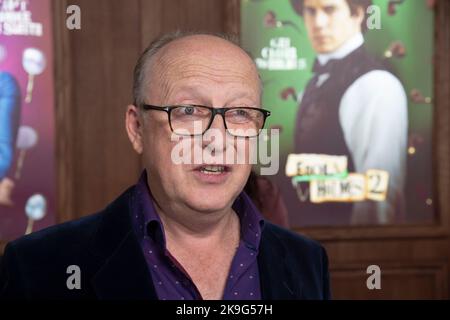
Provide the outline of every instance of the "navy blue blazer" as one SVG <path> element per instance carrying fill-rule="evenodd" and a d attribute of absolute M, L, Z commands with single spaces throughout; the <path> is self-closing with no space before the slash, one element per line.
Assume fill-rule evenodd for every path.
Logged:
<path fill-rule="evenodd" d="M 102 211 L 96 214 L 74 221 L 51 227 L 31 234 L 9 243 L 6 248 L 0 271 L 0 298 L 43 299 L 157 299 L 151 276 L 139 244 L 131 226 L 130 209 L 130 196 L 133 191 L 133 186 Z M 267 222 L 262 232 L 260 248 L 257 260 L 259 268 L 262 295 L 262 299 L 330 299 L 329 279 L 327 255 L 323 247 L 314 241 Z M 81 273 L 81 289 L 68 289 L 66 282 L 73 273 L 66 270 L 72 265 L 79 266 Z"/>

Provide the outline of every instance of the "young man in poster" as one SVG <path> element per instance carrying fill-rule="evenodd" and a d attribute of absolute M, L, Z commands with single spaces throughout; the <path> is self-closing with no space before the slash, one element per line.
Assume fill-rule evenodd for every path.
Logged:
<path fill-rule="evenodd" d="M 395 222 L 403 207 L 403 190 L 406 161 L 407 135 L 407 100 L 402 84 L 384 65 L 375 59 L 365 50 L 363 33 L 367 30 L 366 19 L 367 8 L 371 5 L 372 0 L 291 0 L 292 6 L 298 14 L 302 15 L 312 47 L 317 54 L 313 69 L 313 76 L 305 88 L 298 112 L 295 133 L 295 154 L 320 154 L 346 156 L 348 162 L 347 171 L 363 174 L 371 169 L 383 170 L 389 174 L 389 183 L 385 201 L 331 202 L 315 204 L 308 202 L 299 202 L 302 210 L 328 224 L 381 224 Z"/>

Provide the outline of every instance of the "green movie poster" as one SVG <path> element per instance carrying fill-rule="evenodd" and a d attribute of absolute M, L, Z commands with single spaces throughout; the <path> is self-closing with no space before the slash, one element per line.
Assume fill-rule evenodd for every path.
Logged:
<path fill-rule="evenodd" d="M 262 106 L 273 113 L 265 127 L 279 130 L 279 154 L 280 164 L 278 173 L 268 177 L 279 187 L 289 214 L 290 227 L 358 225 L 413 224 L 433 222 L 432 172 L 433 53 L 434 43 L 434 1 L 416 0 L 241 0 L 241 44 L 251 53 L 260 72 L 263 84 Z"/>

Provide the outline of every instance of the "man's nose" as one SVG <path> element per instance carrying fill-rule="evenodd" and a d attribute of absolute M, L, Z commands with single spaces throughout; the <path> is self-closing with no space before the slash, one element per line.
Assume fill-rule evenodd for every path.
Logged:
<path fill-rule="evenodd" d="M 225 132 L 226 130 L 225 125 L 224 118 L 225 117 L 220 114 L 216 114 L 212 120 L 211 125 L 209 129 L 222 130 Z"/>
<path fill-rule="evenodd" d="M 203 147 L 207 146 L 212 147 L 217 151 L 221 151 L 225 150 L 226 146 L 226 130 L 223 116 L 220 114 L 216 114 L 208 130 L 204 133 L 203 138 L 204 136 L 203 143 Z"/>
<path fill-rule="evenodd" d="M 314 26 L 317 28 L 322 28 L 327 26 L 328 22 L 328 15 L 322 11 L 317 11 L 314 17 Z"/>

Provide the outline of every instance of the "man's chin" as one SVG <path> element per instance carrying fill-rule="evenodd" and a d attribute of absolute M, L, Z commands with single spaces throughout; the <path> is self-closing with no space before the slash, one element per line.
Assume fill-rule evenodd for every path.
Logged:
<path fill-rule="evenodd" d="M 314 50 L 319 54 L 326 54 L 335 51 L 335 47 L 327 44 L 318 44 L 314 46 Z"/>
<path fill-rule="evenodd" d="M 232 203 L 231 201 L 231 197 L 227 197 L 222 194 L 216 194 L 214 195 L 205 195 L 198 197 L 190 198 L 188 202 L 188 206 L 193 210 L 207 214 L 207 213 L 211 213 L 218 212 L 225 210 L 230 207 L 231 207 Z"/>

